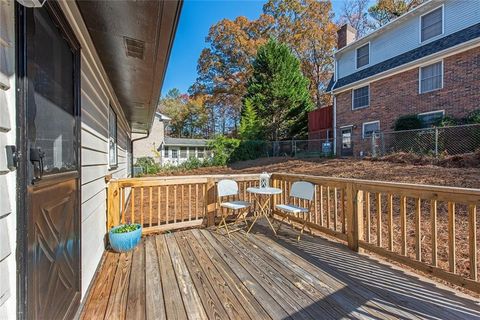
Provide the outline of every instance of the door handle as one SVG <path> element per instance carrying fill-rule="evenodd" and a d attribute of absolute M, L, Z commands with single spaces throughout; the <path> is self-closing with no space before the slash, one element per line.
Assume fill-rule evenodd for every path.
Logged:
<path fill-rule="evenodd" d="M 37 148 L 30 148 L 30 160 L 31 162 L 34 167 L 34 177 L 32 181 L 33 184 L 36 181 L 41 180 L 42 177 L 44 172 L 44 165 L 43 160 L 45 156 L 45 152 L 40 148 L 39 147 Z"/>

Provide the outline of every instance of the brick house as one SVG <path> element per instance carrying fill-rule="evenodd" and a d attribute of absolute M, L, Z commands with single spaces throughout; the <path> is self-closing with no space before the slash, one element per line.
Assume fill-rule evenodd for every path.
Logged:
<path fill-rule="evenodd" d="M 345 156 L 360 156 L 368 150 L 368 139 L 373 132 L 392 130 L 394 124 L 400 115 L 416 114 L 427 127 L 444 116 L 459 118 L 464 117 L 470 112 L 480 108 L 480 6 L 477 1 L 460 0 L 456 1 L 442 0 L 430 0 L 363 38 L 355 40 L 355 31 L 351 26 L 345 25 L 338 30 L 338 49 L 335 55 L 335 73 L 327 89 L 334 96 L 334 129 L 337 133 L 335 144 L 337 154 Z"/>

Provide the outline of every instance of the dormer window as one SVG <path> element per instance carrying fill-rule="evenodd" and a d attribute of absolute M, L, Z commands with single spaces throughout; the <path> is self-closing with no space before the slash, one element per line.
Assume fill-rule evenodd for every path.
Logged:
<path fill-rule="evenodd" d="M 357 48 L 356 53 L 356 64 L 357 68 L 360 68 L 365 66 L 369 64 L 369 42 L 361 47 Z"/>
<path fill-rule="evenodd" d="M 421 17 L 421 42 L 423 42 L 433 38 L 443 33 L 443 7 L 440 7 L 422 16 Z"/>

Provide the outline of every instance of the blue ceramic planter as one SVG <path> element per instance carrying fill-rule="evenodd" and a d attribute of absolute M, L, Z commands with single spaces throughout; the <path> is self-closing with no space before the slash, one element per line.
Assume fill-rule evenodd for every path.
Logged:
<path fill-rule="evenodd" d="M 142 228 L 138 223 L 139 228 L 135 230 L 127 233 L 114 233 L 115 230 L 123 226 L 123 225 L 118 226 L 111 229 L 109 233 L 109 238 L 110 244 L 113 249 L 118 252 L 127 252 L 133 250 L 137 246 L 140 241 L 142 233 Z"/>

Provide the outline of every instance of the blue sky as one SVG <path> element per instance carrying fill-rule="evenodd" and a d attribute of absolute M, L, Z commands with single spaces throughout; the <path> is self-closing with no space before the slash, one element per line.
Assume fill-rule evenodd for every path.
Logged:
<path fill-rule="evenodd" d="M 197 76 L 196 68 L 198 58 L 203 48 L 206 47 L 205 39 L 211 26 L 224 18 L 233 19 L 239 16 L 245 16 L 250 19 L 255 19 L 261 14 L 263 4 L 267 1 L 249 0 L 218 0 L 214 1 L 210 0 L 186 0 L 183 5 L 182 11 L 166 75 L 161 93 L 164 95 L 172 88 L 178 88 L 182 92 L 186 92 Z M 334 10 L 337 14 L 342 6 L 343 0 L 332 0 Z"/>

